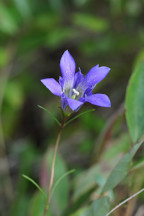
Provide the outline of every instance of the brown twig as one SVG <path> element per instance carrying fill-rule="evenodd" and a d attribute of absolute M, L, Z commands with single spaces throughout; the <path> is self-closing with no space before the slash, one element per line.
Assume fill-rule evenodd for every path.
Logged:
<path fill-rule="evenodd" d="M 60 136 L 61 138 L 62 131 L 64 127 L 64 121 L 61 125 L 57 138 L 55 146 L 53 158 L 52 163 L 51 171 L 50 182 L 48 190 L 48 193 L 46 205 L 43 216 L 46 216 L 49 206 L 50 200 L 50 196 L 53 184 L 54 177 L 55 165 L 56 156 L 58 147 L 60 140 Z"/>

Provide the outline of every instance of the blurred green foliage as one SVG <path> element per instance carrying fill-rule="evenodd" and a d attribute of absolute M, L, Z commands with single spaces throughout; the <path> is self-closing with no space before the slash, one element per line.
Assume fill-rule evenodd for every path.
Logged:
<path fill-rule="evenodd" d="M 144 161 L 143 147 L 134 144 L 144 135 L 144 122 L 143 118 L 144 112 L 144 28 L 143 24 L 144 16 L 144 0 L 106 0 L 102 1 L 86 0 L 1 0 L 0 5 L 0 215 L 20 216 L 29 215 L 41 216 L 45 205 L 43 197 L 31 183 L 22 178 L 22 173 L 30 176 L 46 190 L 49 178 L 52 153 L 50 146 L 54 145 L 58 131 L 58 127 L 53 119 L 45 112 L 37 107 L 38 103 L 47 108 L 61 121 L 59 106 L 61 102 L 55 97 L 40 83 L 40 78 L 53 77 L 57 79 L 60 75 L 59 61 L 62 54 L 67 48 L 75 58 L 77 67 L 86 74 L 92 66 L 97 64 L 109 66 L 111 71 L 105 80 L 95 87 L 95 91 L 108 94 L 112 103 L 112 108 L 108 109 L 97 107 L 95 112 L 87 113 L 74 121 L 64 129 L 56 164 L 55 181 L 68 170 L 75 168 L 76 172 L 64 178 L 54 192 L 50 210 L 47 215 L 69 216 L 103 216 L 115 205 L 129 195 L 138 191 L 144 184 L 144 177 L 143 173 Z M 126 207 L 126 212 L 122 206 L 115 214 L 127 216 L 127 211 L 132 215 L 136 207 L 136 201 Z M 92 109 L 91 105 L 87 104 L 80 111 Z M 140 195 L 138 205 L 144 201 L 143 195 Z M 101 193 L 103 185 L 105 189 L 106 194 Z M 136 146 L 141 147 L 136 153 Z M 126 104 L 126 119 L 125 110 L 123 104 Z M 128 152 L 132 147 L 132 152 Z"/>

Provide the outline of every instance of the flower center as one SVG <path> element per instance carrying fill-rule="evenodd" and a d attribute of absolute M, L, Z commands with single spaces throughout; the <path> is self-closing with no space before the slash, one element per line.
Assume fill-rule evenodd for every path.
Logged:
<path fill-rule="evenodd" d="M 77 90 L 73 88 L 72 90 L 72 94 L 73 93 L 71 98 L 74 99 L 78 99 L 79 98 L 79 94 L 80 94 L 78 90 L 77 92 Z"/>
<path fill-rule="evenodd" d="M 79 96 L 79 92 L 75 89 L 72 89 L 72 92 L 75 94 L 73 95 Z"/>

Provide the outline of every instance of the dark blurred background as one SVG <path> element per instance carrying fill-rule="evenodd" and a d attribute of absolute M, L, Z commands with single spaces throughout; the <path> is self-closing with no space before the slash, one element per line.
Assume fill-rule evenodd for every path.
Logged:
<path fill-rule="evenodd" d="M 76 61 L 77 71 L 79 67 L 85 75 L 91 68 L 97 64 L 101 66 L 107 66 L 111 68 L 109 75 L 95 88 L 95 92 L 107 94 L 110 98 L 112 103 L 112 108 L 108 109 L 104 108 L 96 107 L 96 111 L 83 116 L 75 121 L 64 130 L 59 150 L 68 168 L 77 168 L 78 172 L 90 166 L 94 160 L 97 160 L 96 156 L 91 153 L 95 150 L 96 141 L 110 118 L 121 109 L 125 97 L 126 87 L 133 68 L 135 59 L 139 53 L 143 53 L 144 39 L 144 0 L 25 0 L 1 0 L 0 3 L 0 215 L 28 215 L 27 211 L 32 194 L 36 191 L 34 186 L 22 179 L 21 174 L 24 173 L 32 177 L 43 186 L 43 178 L 41 174 L 41 166 L 45 153 L 50 146 L 54 144 L 58 131 L 58 127 L 51 117 L 45 112 L 37 107 L 38 104 L 43 106 L 49 110 L 60 119 L 60 112 L 58 108 L 60 103 L 59 99 L 50 93 L 42 84 L 39 80 L 44 78 L 53 77 L 58 80 L 60 74 L 59 61 L 64 51 L 68 49 Z M 122 117 L 118 122 L 114 129 L 116 138 L 121 131 L 128 131 L 125 125 L 125 121 Z M 86 104 L 81 111 L 92 108 L 92 105 Z M 123 126 L 120 125 L 123 120 Z"/>

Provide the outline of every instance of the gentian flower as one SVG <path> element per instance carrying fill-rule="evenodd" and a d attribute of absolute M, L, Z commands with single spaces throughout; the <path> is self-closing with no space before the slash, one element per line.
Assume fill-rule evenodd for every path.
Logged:
<path fill-rule="evenodd" d="M 61 58 L 60 63 L 60 67 L 62 75 L 62 77 L 59 77 L 59 81 L 58 83 L 55 79 L 51 78 L 42 79 L 41 81 L 53 94 L 58 96 L 61 97 L 61 105 L 63 110 L 65 110 L 68 106 L 70 107 L 72 111 L 78 111 L 79 108 L 86 102 L 88 102 L 94 105 L 100 106 L 103 107 L 110 107 L 111 103 L 107 95 L 103 94 L 92 94 L 92 91 L 96 85 L 97 84 L 106 77 L 110 70 L 110 68 L 105 66 L 99 67 L 99 65 L 94 66 L 87 74 L 85 77 L 80 70 L 76 73 L 75 74 L 76 66 L 75 62 L 68 50 L 66 51 L 65 51 Z"/>

